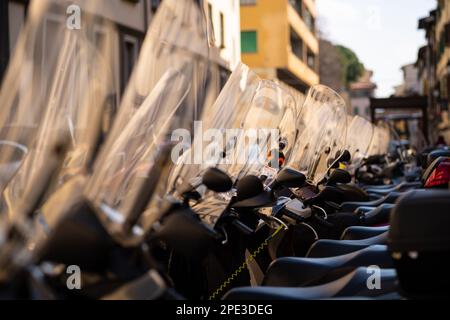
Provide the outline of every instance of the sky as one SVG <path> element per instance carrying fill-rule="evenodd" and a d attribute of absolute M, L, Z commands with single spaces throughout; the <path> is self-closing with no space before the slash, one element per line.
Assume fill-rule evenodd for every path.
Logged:
<path fill-rule="evenodd" d="M 373 81 L 378 84 L 377 97 L 386 97 L 391 95 L 394 91 L 393 87 L 402 83 L 402 75 L 401 66 L 406 64 L 413 63 L 417 60 L 418 49 L 425 44 L 425 32 L 418 29 L 418 19 L 427 16 L 430 11 L 436 8 L 436 0 L 316 0 L 318 15 L 318 26 L 324 37 L 336 44 L 341 44 L 354 50 L 367 69 L 374 71 Z"/>

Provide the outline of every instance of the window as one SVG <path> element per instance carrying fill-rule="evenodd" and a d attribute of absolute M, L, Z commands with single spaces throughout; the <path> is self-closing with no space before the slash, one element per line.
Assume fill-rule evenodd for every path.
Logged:
<path fill-rule="evenodd" d="M 123 92 L 127 83 L 132 73 L 135 64 L 138 58 L 140 48 L 141 44 L 141 39 L 136 35 L 128 33 L 122 33 L 121 36 L 121 88 Z"/>
<path fill-rule="evenodd" d="M 289 1 L 291 5 L 300 16 L 300 17 L 304 16 L 302 14 L 302 0 L 289 0 Z"/>
<path fill-rule="evenodd" d="M 257 32 L 255 31 L 243 31 L 241 34 L 241 47 L 242 53 L 255 53 L 258 51 Z"/>
<path fill-rule="evenodd" d="M 220 13 L 220 46 L 222 49 L 225 48 L 225 44 L 226 40 L 225 39 L 225 21 L 223 13 Z"/>
<path fill-rule="evenodd" d="M 308 49 L 307 56 L 307 63 L 308 67 L 314 70 L 316 69 L 316 58 L 314 53 Z"/>
<path fill-rule="evenodd" d="M 354 107 L 354 115 L 359 115 L 359 107 Z"/>
<path fill-rule="evenodd" d="M 256 5 L 256 0 L 241 0 L 240 3 L 240 4 L 244 6 L 247 5 Z"/>
<path fill-rule="evenodd" d="M 315 20 L 311 13 L 310 12 L 307 8 L 305 8 L 303 17 L 304 21 L 308 28 L 312 33 L 315 33 Z"/>
<path fill-rule="evenodd" d="M 291 47 L 293 54 L 297 56 L 300 60 L 303 60 L 303 42 L 301 38 L 298 35 L 293 28 L 290 28 L 290 39 Z"/>

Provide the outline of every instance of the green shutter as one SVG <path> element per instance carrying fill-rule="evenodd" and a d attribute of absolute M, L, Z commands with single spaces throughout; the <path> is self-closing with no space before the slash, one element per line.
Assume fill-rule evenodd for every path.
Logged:
<path fill-rule="evenodd" d="M 244 31 L 242 32 L 241 33 L 241 47 L 242 53 L 256 53 L 258 49 L 257 38 L 257 32 L 255 31 Z"/>

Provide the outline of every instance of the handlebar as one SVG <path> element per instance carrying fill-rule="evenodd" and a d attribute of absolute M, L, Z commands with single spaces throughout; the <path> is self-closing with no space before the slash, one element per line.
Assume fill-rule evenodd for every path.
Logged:
<path fill-rule="evenodd" d="M 252 235 L 254 232 L 254 230 L 253 230 L 243 223 L 237 219 L 234 219 L 231 224 L 237 228 L 239 230 L 246 235 Z"/>

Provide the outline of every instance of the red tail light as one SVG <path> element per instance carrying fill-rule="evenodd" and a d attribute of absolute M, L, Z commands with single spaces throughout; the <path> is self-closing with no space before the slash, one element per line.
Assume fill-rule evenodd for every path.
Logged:
<path fill-rule="evenodd" d="M 450 182 L 450 161 L 445 161 L 440 163 L 436 169 L 435 169 L 426 182 L 425 185 L 426 188 L 430 188 L 447 185 L 448 186 Z"/>

